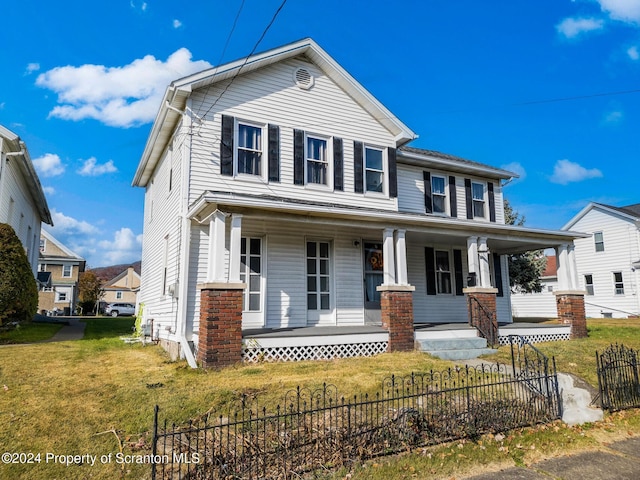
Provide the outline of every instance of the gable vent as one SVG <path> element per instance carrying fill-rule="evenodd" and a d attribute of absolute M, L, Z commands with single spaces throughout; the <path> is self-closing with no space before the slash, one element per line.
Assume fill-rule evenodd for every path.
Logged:
<path fill-rule="evenodd" d="M 297 86 L 302 89 L 308 89 L 312 87 L 314 83 L 314 78 L 310 72 L 310 71 L 305 68 L 301 67 L 295 70 L 294 75 L 294 80 Z"/>

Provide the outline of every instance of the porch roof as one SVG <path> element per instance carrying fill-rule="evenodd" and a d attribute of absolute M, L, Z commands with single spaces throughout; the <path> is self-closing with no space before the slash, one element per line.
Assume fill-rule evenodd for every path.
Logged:
<path fill-rule="evenodd" d="M 229 213 L 238 213 L 255 218 L 279 219 L 285 221 L 334 225 L 357 228 L 390 228 L 406 230 L 408 240 L 427 240 L 453 244 L 466 243 L 466 238 L 471 236 L 486 237 L 490 248 L 496 253 L 510 254 L 555 247 L 562 244 L 572 243 L 575 238 L 582 238 L 589 235 L 579 232 L 528 228 L 526 227 L 431 215 L 411 213 L 282 198 L 273 196 L 241 194 L 209 191 L 201 195 L 188 211 L 188 217 L 200 223 L 205 222 L 214 211 L 219 210 Z"/>

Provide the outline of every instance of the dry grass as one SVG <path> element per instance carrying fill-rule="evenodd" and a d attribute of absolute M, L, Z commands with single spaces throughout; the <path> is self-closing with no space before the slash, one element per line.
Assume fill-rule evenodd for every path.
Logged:
<path fill-rule="evenodd" d="M 42 453 L 41 463 L 32 465 L 0 465 L 0 478 L 25 479 L 82 479 L 147 478 L 150 471 L 149 465 L 119 465 L 115 463 L 65 466 L 44 462 L 45 453 L 107 455 L 117 453 L 121 447 L 128 453 L 148 453 L 154 404 L 161 406 L 161 417 L 180 423 L 213 409 L 225 408 L 243 394 L 259 396 L 261 405 L 281 402 L 285 393 L 299 385 L 315 388 L 326 382 L 336 385 L 341 395 L 379 391 L 383 379 L 391 373 L 399 375 L 448 368 L 452 363 L 436 360 L 419 353 L 387 354 L 376 357 L 330 361 L 247 365 L 216 371 L 191 370 L 182 362 L 169 362 L 160 348 L 154 346 L 128 345 L 102 331 L 94 340 L 0 347 L 0 441 L 4 451 Z M 541 455 L 550 455 L 574 448 L 595 448 L 602 439 L 615 435 L 640 434 L 640 413 L 632 411 L 608 417 L 607 422 L 578 429 L 557 425 L 558 429 L 523 429 L 498 442 L 491 438 L 482 439 L 481 443 L 462 442 L 423 450 L 411 455 L 387 458 L 353 469 L 352 479 L 378 478 L 388 480 L 413 476 L 417 472 L 433 478 L 449 478 L 484 464 L 491 470 L 497 462 L 511 465 L 529 462 Z M 545 353 L 556 356 L 559 371 L 572 371 L 592 382 L 595 378 L 595 350 L 617 341 L 633 348 L 640 348 L 640 321 L 627 321 L 621 326 L 615 321 L 589 321 L 590 338 L 571 342 L 556 342 L 538 345 Z M 327 478 L 343 478 L 331 473 Z"/>

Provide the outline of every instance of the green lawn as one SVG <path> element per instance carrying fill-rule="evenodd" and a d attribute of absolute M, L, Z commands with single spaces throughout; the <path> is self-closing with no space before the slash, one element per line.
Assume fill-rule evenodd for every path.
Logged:
<path fill-rule="evenodd" d="M 0 332 L 0 344 L 15 344 L 39 342 L 53 337 L 64 325 L 61 323 L 31 323 L 24 325 L 19 325 L 14 329 Z"/>
<path fill-rule="evenodd" d="M 140 454 L 149 453 L 154 405 L 160 405 L 161 417 L 180 423 L 211 410 L 221 410 L 244 394 L 260 397 L 262 405 L 281 403 L 284 393 L 300 385 L 314 388 L 324 382 L 335 384 L 342 395 L 378 391 L 382 380 L 392 373 L 399 375 L 447 368 L 452 364 L 418 353 L 386 354 L 375 357 L 330 361 L 242 365 L 218 371 L 192 370 L 183 362 L 171 362 L 158 346 L 125 343 L 118 337 L 131 334 L 132 318 L 94 318 L 87 320 L 86 339 L 81 341 L 0 347 L 0 445 L 8 452 L 41 454 L 40 464 L 0 464 L 0 478 L 43 480 L 53 478 L 78 479 L 149 478 L 149 466 L 110 462 L 65 466 L 45 459 L 44 455 L 107 455 L 120 452 Z M 578 448 L 594 448 L 600 440 L 640 433 L 640 412 L 634 410 L 609 416 L 599 424 L 569 428 L 560 423 L 513 432 L 500 441 L 486 436 L 476 442 L 465 441 L 416 451 L 412 454 L 379 459 L 354 468 L 351 472 L 341 472 L 321 478 L 343 478 L 350 473 L 353 479 L 452 478 L 479 466 L 514 465 L 532 461 L 539 457 Z M 578 364 L 588 378 L 591 363 L 595 369 L 595 350 L 622 339 L 632 348 L 640 348 L 639 322 L 629 321 L 621 325 L 611 321 L 589 321 L 590 338 L 571 342 L 554 342 L 538 345 L 543 352 L 555 355 L 560 371 Z M 506 354 L 503 347 L 497 356 Z"/>

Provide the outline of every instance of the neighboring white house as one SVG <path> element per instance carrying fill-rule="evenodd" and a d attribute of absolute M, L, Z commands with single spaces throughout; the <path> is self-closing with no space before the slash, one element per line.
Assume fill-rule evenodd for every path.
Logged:
<path fill-rule="evenodd" d="M 510 226 L 504 224 L 502 184 L 517 175 L 507 171 L 446 154 L 405 146 L 418 136 L 381 104 L 311 39 L 307 39 L 176 80 L 167 88 L 132 184 L 146 189 L 141 287 L 138 298 L 147 322 L 153 320 L 154 332 L 166 347 L 177 346 L 191 363 L 198 345 L 202 315 L 208 307 L 201 305 L 201 289 L 242 289 L 241 329 L 290 329 L 312 326 L 350 327 L 381 324 L 381 298 L 389 291 L 408 293 L 408 314 L 414 323 L 468 323 L 467 293 L 477 291 L 494 297 L 493 311 L 501 323 L 512 322 L 505 253 L 571 245 L 575 233 Z M 564 255 L 564 275 L 571 275 L 570 257 Z"/>
<path fill-rule="evenodd" d="M 51 216 L 44 193 L 24 142 L 14 133 L 0 125 L 0 223 L 10 224 L 13 228 L 24 247 L 35 277 L 37 270 L 41 227 L 42 223 L 53 225 Z"/>
<path fill-rule="evenodd" d="M 542 287 L 541 291 L 536 293 L 511 293 L 511 299 L 512 311 L 513 317 L 519 319 L 520 321 L 536 319 L 549 319 L 557 317 L 557 310 L 555 293 L 559 289 L 557 273 L 557 255 L 547 255 L 545 268 L 540 278 L 540 282 Z"/>
<path fill-rule="evenodd" d="M 638 287 L 640 279 L 640 204 L 636 204 L 620 207 L 591 202 L 561 228 L 561 229 L 583 232 L 589 236 L 575 240 L 575 256 L 579 288 L 585 292 L 585 309 L 588 317 L 597 318 L 609 317 L 622 318 L 640 315 L 640 299 L 638 295 Z M 554 282 L 552 278 L 543 279 L 543 292 L 536 294 L 512 295 L 513 315 L 519 317 L 554 317 L 553 307 L 556 302 L 549 287 L 553 288 Z"/>

